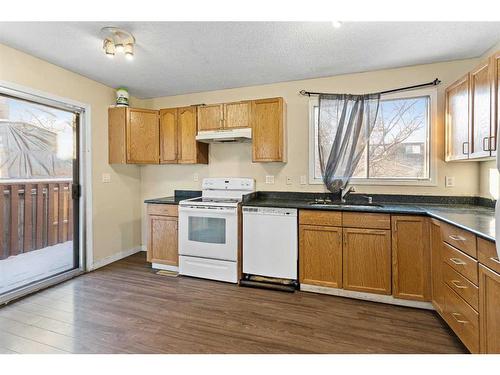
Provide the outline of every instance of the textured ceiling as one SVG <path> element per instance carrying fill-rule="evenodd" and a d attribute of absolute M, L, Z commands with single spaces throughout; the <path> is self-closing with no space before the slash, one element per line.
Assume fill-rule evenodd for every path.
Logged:
<path fill-rule="evenodd" d="M 22 22 L 16 23 L 0 22 L 0 42 L 105 84 L 112 87 L 126 86 L 135 97 L 147 98 L 310 78 L 474 57 L 479 56 L 500 40 L 500 22 L 432 22 L 388 23 L 374 22 L 346 22 L 337 30 L 328 22 L 105 22 Z M 119 26 L 133 33 L 137 41 L 135 60 L 127 62 L 122 55 L 109 60 L 103 53 L 100 29 L 105 26 Z"/>

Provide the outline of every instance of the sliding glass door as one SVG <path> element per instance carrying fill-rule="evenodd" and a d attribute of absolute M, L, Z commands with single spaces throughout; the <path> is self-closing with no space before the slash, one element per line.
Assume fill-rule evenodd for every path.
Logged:
<path fill-rule="evenodd" d="M 7 95 L 0 94 L 0 292 L 0 296 L 28 288 L 67 272 L 79 268 L 80 262 L 79 239 L 79 179 L 79 113 L 48 104 Z"/>

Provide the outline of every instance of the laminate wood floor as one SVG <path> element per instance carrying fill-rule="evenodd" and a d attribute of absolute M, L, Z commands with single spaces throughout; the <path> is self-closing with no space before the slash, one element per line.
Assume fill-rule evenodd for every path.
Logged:
<path fill-rule="evenodd" d="M 186 277 L 172 277 L 155 275 L 142 252 L 107 266 L 19 300 L 0 308 L 0 353 L 466 353 L 465 348 L 435 312 L 303 292 L 289 293 L 257 289 L 244 288 L 229 284 Z"/>

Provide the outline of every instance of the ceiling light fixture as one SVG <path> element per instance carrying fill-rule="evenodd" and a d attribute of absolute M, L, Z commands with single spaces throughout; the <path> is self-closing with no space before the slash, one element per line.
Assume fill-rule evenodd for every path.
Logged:
<path fill-rule="evenodd" d="M 342 26 L 342 22 L 340 21 L 332 21 L 332 26 L 337 29 L 341 27 Z"/>
<path fill-rule="evenodd" d="M 103 45 L 103 49 L 106 55 L 111 58 L 117 53 L 124 53 L 127 60 L 132 60 L 134 55 L 134 51 L 135 39 L 133 35 L 127 31 L 119 28 L 113 27 L 105 27 L 101 29 L 101 33 L 104 39 Z"/>

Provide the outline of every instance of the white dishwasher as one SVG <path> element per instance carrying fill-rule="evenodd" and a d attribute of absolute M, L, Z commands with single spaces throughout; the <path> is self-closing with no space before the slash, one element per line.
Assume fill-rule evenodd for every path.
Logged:
<path fill-rule="evenodd" d="M 275 278 L 297 280 L 298 241 L 297 234 L 297 209 L 262 207 L 243 207 L 243 272 L 247 274 Z"/>

